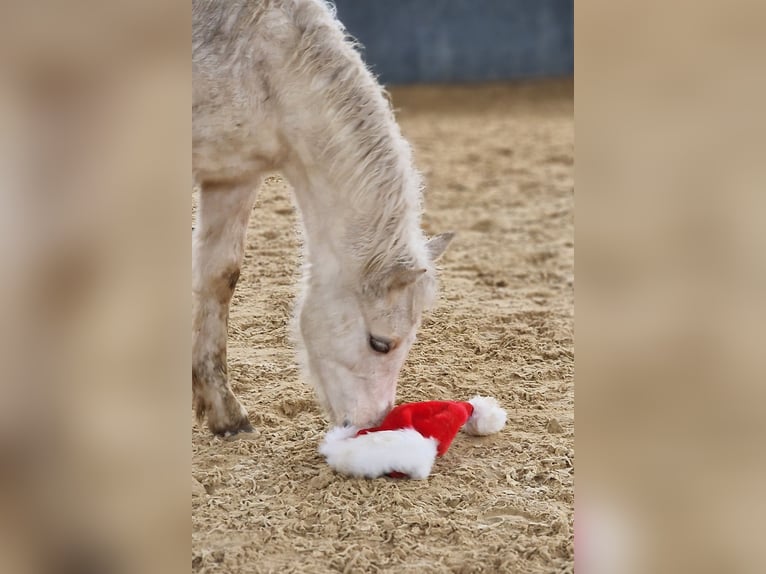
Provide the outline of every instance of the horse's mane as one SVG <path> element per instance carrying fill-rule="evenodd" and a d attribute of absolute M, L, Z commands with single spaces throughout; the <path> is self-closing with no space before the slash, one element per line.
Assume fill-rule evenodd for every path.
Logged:
<path fill-rule="evenodd" d="M 364 275 L 375 275 L 397 265 L 427 265 L 420 232 L 421 178 L 413 164 L 411 149 L 399 130 L 387 94 L 361 59 L 356 42 L 348 36 L 332 11 L 322 10 L 321 6 L 303 2 L 294 2 L 293 19 L 300 35 L 299 43 L 288 66 L 290 73 L 308 80 L 300 84 L 306 86 L 317 109 L 327 121 L 328 132 L 315 136 L 326 139 L 321 143 L 319 160 L 324 165 L 336 189 L 344 189 L 352 218 L 347 223 L 347 240 L 355 257 L 361 262 Z"/>

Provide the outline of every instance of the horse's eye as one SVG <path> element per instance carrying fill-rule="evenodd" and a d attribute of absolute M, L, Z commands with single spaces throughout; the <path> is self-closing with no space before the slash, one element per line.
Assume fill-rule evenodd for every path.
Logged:
<path fill-rule="evenodd" d="M 389 352 L 391 348 L 391 343 L 383 339 L 370 335 L 369 340 L 370 347 L 375 351 L 379 353 L 385 354 Z"/>

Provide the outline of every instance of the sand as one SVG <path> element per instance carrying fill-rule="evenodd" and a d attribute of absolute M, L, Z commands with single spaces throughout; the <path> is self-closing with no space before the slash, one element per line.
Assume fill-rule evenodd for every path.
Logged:
<path fill-rule="evenodd" d="M 244 439 L 224 441 L 192 422 L 192 570 L 196 572 L 573 572 L 574 361 L 573 356 L 573 84 L 567 80 L 467 87 L 413 87 L 393 89 L 392 97 L 403 132 L 411 142 L 427 184 L 424 227 L 429 234 L 453 229 L 459 233 L 441 263 L 441 296 L 435 309 L 427 316 L 399 380 L 399 401 L 469 398 L 478 393 L 495 396 L 508 411 L 508 425 L 499 435 L 477 438 L 460 434 L 426 481 L 350 479 L 333 473 L 316 451 L 327 424 L 308 387 L 301 382 L 288 336 L 288 323 L 296 288 L 299 246 L 289 186 L 278 176 L 269 178 L 259 194 L 248 233 L 245 261 L 232 306 L 229 342 L 229 369 L 233 387 L 250 413 L 258 432 Z"/>

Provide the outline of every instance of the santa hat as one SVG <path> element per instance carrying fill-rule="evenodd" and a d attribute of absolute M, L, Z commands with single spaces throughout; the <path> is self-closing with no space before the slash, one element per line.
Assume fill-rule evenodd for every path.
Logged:
<path fill-rule="evenodd" d="M 403 404 L 393 409 L 378 427 L 359 430 L 353 427 L 338 427 L 329 431 L 319 448 L 319 452 L 326 457 L 328 464 L 337 471 L 350 476 L 373 478 L 385 475 L 423 479 L 429 475 L 436 457 L 444 455 L 461 427 L 467 434 L 481 436 L 497 432 L 504 427 L 507 415 L 494 398 L 477 396 L 468 401 L 432 401 Z"/>

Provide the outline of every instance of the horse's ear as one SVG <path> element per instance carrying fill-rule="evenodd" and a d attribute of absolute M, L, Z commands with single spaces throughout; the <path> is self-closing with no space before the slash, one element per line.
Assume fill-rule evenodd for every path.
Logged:
<path fill-rule="evenodd" d="M 433 261 L 437 261 L 444 253 L 455 235 L 455 232 L 446 232 L 433 237 L 427 241 L 426 245 L 429 257 Z"/>
<path fill-rule="evenodd" d="M 401 289 L 409 285 L 414 283 L 424 275 L 428 270 L 424 268 L 409 268 L 402 266 L 398 266 L 391 271 L 386 279 L 386 285 L 389 290 L 394 290 Z"/>

